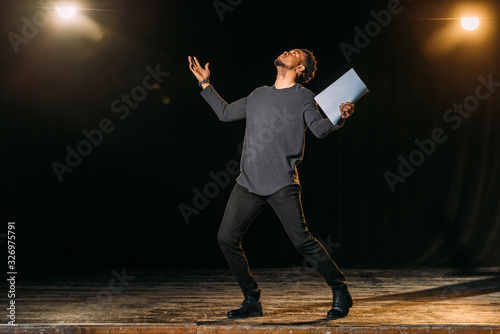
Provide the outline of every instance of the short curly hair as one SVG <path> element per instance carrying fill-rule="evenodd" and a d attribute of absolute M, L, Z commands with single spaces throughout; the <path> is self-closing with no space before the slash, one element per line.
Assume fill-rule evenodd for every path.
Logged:
<path fill-rule="evenodd" d="M 306 83 L 310 81 L 315 75 L 315 73 L 317 69 L 317 62 L 315 57 L 313 53 L 310 51 L 306 49 L 299 49 L 306 54 L 303 65 L 305 66 L 305 69 L 299 77 L 298 79 L 300 83 Z"/>

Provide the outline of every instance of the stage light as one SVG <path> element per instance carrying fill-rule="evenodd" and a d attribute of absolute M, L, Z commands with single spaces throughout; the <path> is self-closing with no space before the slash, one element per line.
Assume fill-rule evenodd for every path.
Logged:
<path fill-rule="evenodd" d="M 467 17 L 461 19 L 461 24 L 464 29 L 470 31 L 472 31 L 478 28 L 479 24 L 479 18 Z"/>
<path fill-rule="evenodd" d="M 76 13 L 76 9 L 73 7 L 67 6 L 65 7 L 57 7 L 57 12 L 61 17 L 65 19 L 69 19 L 73 17 L 75 14 Z"/>
<path fill-rule="evenodd" d="M 104 36 L 104 32 L 98 23 L 82 13 L 86 11 L 91 11 L 95 9 L 83 7 L 81 3 L 70 1 L 62 3 L 54 9 L 57 14 L 58 20 L 54 20 L 54 25 L 61 29 L 57 29 L 61 34 L 61 36 L 66 36 L 69 34 L 78 34 L 95 42 L 102 40 Z"/>

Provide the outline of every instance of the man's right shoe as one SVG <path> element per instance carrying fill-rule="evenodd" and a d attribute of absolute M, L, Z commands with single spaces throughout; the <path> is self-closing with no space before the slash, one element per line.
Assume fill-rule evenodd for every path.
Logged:
<path fill-rule="evenodd" d="M 254 317 L 258 317 L 263 315 L 262 308 L 260 300 L 260 296 L 256 298 L 248 295 L 246 295 L 244 300 L 242 304 L 240 305 L 238 309 L 227 311 L 227 318 L 241 318 Z"/>

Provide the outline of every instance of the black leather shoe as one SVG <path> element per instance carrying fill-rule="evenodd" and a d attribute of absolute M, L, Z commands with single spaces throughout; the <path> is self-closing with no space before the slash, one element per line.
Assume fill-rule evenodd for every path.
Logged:
<path fill-rule="evenodd" d="M 328 313 L 326 318 L 339 318 L 347 316 L 349 312 L 349 308 L 352 307 L 353 303 L 352 297 L 348 291 L 347 286 L 339 289 L 332 289 L 333 295 L 333 300 L 332 307 Z"/>
<path fill-rule="evenodd" d="M 244 300 L 242 304 L 240 305 L 238 309 L 227 311 L 227 318 L 241 318 L 254 317 L 258 317 L 263 315 L 262 308 L 260 300 L 260 297 L 255 298 L 247 295 Z"/>

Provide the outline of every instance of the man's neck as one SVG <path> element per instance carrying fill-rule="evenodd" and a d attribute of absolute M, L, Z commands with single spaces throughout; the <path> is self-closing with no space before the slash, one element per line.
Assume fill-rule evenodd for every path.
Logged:
<path fill-rule="evenodd" d="M 296 83 L 296 76 L 294 72 L 288 71 L 280 71 L 278 68 L 278 72 L 275 83 L 274 85 L 276 89 L 282 89 L 291 87 L 295 85 Z"/>

